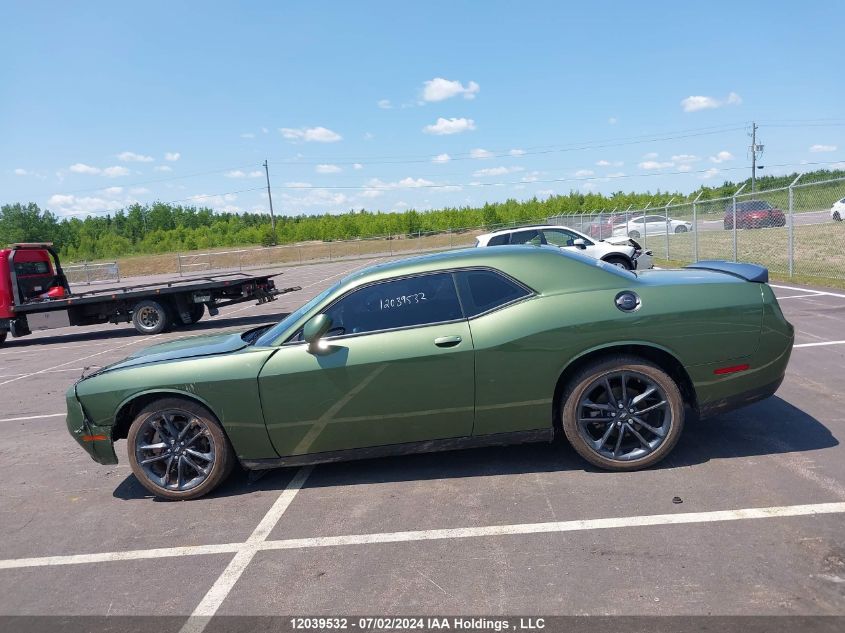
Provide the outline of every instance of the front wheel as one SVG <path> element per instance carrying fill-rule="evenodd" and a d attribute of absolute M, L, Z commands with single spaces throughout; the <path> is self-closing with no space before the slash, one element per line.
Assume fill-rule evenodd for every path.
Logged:
<path fill-rule="evenodd" d="M 832 214 L 832 219 L 837 222 L 842 221 L 842 218 L 839 212 L 838 211 L 834 211 Z"/>
<path fill-rule="evenodd" d="M 620 471 L 631 471 L 654 465 L 671 452 L 680 437 L 684 422 L 684 409 L 682 397 L 676 384 L 669 375 L 657 366 L 637 357 L 617 356 L 594 363 L 581 370 L 570 382 L 562 397 L 561 407 L 563 431 L 573 448 L 590 463 L 604 469 Z"/>
<path fill-rule="evenodd" d="M 682 225 L 676 227 L 674 231 L 676 234 L 685 233 L 688 231 L 687 227 Z"/>
<path fill-rule="evenodd" d="M 622 257 L 617 257 L 613 256 L 611 257 L 607 257 L 604 261 L 610 264 L 625 270 L 632 270 L 632 266 L 628 260 Z"/>
<path fill-rule="evenodd" d="M 127 436 L 128 456 L 133 473 L 142 485 L 158 497 L 171 500 L 188 500 L 204 496 L 221 484 L 231 472 L 235 459 L 231 445 L 218 421 L 208 410 L 194 402 L 178 398 L 164 398 L 150 404 L 141 411 L 132 423 Z"/>

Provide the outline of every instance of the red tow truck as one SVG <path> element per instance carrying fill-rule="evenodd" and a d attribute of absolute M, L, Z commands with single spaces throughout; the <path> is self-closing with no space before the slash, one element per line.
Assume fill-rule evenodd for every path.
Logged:
<path fill-rule="evenodd" d="M 201 319 L 207 306 L 210 315 L 216 315 L 220 307 L 253 300 L 262 303 L 274 300 L 277 295 L 300 290 L 300 286 L 277 289 L 273 280 L 279 273 L 252 275 L 237 273 L 179 279 L 129 286 L 111 286 L 85 292 L 73 292 L 62 269 L 57 252 L 51 243 L 19 243 L 0 250 L 0 346 L 10 334 L 15 337 L 29 335 L 32 331 L 72 326 L 87 326 L 106 323 L 132 323 L 137 331 L 143 334 L 158 334 L 171 328 L 195 323 Z"/>

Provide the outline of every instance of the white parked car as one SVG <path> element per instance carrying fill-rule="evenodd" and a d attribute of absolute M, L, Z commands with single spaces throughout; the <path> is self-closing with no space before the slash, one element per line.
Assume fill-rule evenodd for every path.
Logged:
<path fill-rule="evenodd" d="M 556 225 L 540 225 L 501 230 L 478 236 L 476 240 L 476 247 L 523 244 L 556 246 L 562 248 L 578 249 L 585 254 L 628 270 L 640 270 L 653 268 L 653 260 L 651 251 L 646 251 L 635 241 L 626 237 L 614 237 L 603 240 L 595 240 L 582 233 L 569 228 Z"/>
<path fill-rule="evenodd" d="M 842 221 L 845 217 L 845 198 L 844 198 L 834 203 L 831 209 L 831 218 L 835 221 Z"/>
<path fill-rule="evenodd" d="M 665 235 L 668 226 L 669 233 L 684 233 L 693 230 L 691 222 L 673 219 L 658 215 L 647 215 L 633 218 L 626 222 L 622 221 L 614 225 L 612 231 L 613 236 L 626 236 L 636 239 L 650 235 Z"/>

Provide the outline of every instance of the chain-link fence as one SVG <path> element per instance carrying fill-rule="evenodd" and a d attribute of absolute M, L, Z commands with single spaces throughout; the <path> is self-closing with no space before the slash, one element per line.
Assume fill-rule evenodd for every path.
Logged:
<path fill-rule="evenodd" d="M 118 262 L 110 262 L 90 263 L 86 262 L 78 265 L 63 266 L 62 269 L 67 277 L 68 283 L 77 285 L 82 284 L 89 284 L 101 282 L 120 281 L 120 272 Z"/>
<path fill-rule="evenodd" d="M 845 281 L 845 178 L 802 184 L 799 177 L 787 187 L 751 192 L 744 187 L 728 197 L 682 201 L 669 200 L 669 204 L 580 214 L 569 214 L 485 227 L 464 228 L 328 242 L 318 241 L 271 247 L 184 254 L 177 255 L 179 275 L 251 269 L 275 266 L 402 255 L 473 246 L 478 235 L 499 229 L 541 223 L 567 226 L 595 239 L 634 239 L 653 254 L 660 265 L 673 266 L 708 259 L 754 262 L 765 266 L 774 274 L 808 281 L 830 279 Z"/>

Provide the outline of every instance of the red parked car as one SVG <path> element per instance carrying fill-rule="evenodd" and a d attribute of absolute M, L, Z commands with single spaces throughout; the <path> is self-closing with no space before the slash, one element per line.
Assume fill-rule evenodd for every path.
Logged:
<path fill-rule="evenodd" d="M 769 227 L 781 227 L 786 225 L 785 214 L 765 200 L 750 200 L 736 203 L 736 221 L 737 229 L 747 229 Z M 734 212 L 732 202 L 725 205 L 724 230 L 732 230 L 734 222 Z"/>

